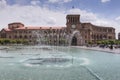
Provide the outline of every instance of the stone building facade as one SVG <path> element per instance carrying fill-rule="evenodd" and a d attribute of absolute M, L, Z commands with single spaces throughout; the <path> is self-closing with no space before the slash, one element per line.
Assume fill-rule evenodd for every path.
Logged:
<path fill-rule="evenodd" d="M 115 29 L 112 27 L 97 26 L 90 23 L 81 23 L 80 20 L 80 15 L 67 15 L 66 20 L 67 18 L 67 24 L 66 22 L 67 27 L 66 27 L 68 32 L 72 31 L 72 32 L 76 30 L 78 30 L 80 33 L 84 41 L 84 43 L 93 42 L 95 43 L 96 41 L 101 40 L 114 40 L 115 38 Z"/>
<path fill-rule="evenodd" d="M 39 26 L 41 27 L 36 27 L 32 26 L 32 27 L 27 26 L 27 27 L 22 23 L 17 22 L 8 24 L 8 28 L 3 28 L 0 32 L 0 38 L 17 39 L 25 39 L 29 41 L 31 43 L 36 43 L 37 41 L 41 44 L 43 43 L 53 45 L 51 44 L 58 45 L 62 44 L 66 45 L 64 44 L 78 45 L 82 45 L 86 44 L 90 42 L 92 42 L 96 43 L 96 41 L 101 40 L 114 40 L 115 38 L 115 29 L 112 27 L 107 27 L 97 26 L 90 23 L 81 23 L 80 20 L 80 15 L 78 14 L 70 14 L 66 16 L 66 27 L 45 27 L 45 26 L 43 27 Z"/>
<path fill-rule="evenodd" d="M 120 40 L 120 33 L 118 33 L 118 40 Z"/>

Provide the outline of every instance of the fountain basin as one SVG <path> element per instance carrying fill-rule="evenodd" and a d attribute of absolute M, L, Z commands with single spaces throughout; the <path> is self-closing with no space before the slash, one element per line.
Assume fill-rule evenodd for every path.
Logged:
<path fill-rule="evenodd" d="M 120 55 L 118 54 L 110 54 L 107 52 L 95 51 L 82 49 L 76 48 L 70 48 L 68 52 L 68 48 L 62 47 L 53 47 L 49 48 L 52 50 L 47 50 L 45 49 L 41 50 L 41 45 L 40 47 L 32 46 L 18 46 L 22 48 L 20 50 L 16 49 L 8 50 L 9 51 L 4 50 L 0 50 L 0 57 L 1 55 L 0 62 L 0 80 L 119 80 L 120 78 L 119 73 L 120 75 L 120 68 L 119 70 L 120 64 Z M 29 55 L 21 55 L 23 54 L 31 54 Z"/>

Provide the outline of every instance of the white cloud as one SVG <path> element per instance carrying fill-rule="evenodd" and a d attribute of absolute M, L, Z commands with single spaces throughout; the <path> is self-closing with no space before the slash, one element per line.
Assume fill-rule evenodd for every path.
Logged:
<path fill-rule="evenodd" d="M 48 0 L 49 2 L 54 3 L 59 2 L 59 0 Z"/>
<path fill-rule="evenodd" d="M 70 14 L 82 14 L 80 15 L 81 19 L 81 22 L 88 22 L 92 23 L 96 25 L 106 26 L 110 25 L 108 21 L 102 18 L 98 18 L 100 17 L 96 14 L 91 12 L 89 12 L 85 10 L 76 9 L 72 9 L 67 12 Z"/>
<path fill-rule="evenodd" d="M 49 24 L 53 24 L 53 26 L 56 22 L 56 19 L 53 17 L 48 17 L 47 21 L 48 19 L 47 23 Z"/>
<path fill-rule="evenodd" d="M 110 26 L 114 24 L 109 22 L 111 22 L 111 21 L 107 19 L 103 18 L 96 14 L 92 12 L 89 12 L 85 10 L 77 9 L 71 9 L 70 11 L 69 9 L 67 13 L 70 14 L 80 14 L 81 20 L 81 22 L 88 22 L 92 23 L 96 25 L 103 26 Z"/>
<path fill-rule="evenodd" d="M 0 19 L 0 28 L 3 28 L 7 26 L 7 24 L 11 23 L 12 22 L 21 22 L 27 26 L 65 26 L 66 22 L 66 15 L 69 14 L 80 14 L 81 16 L 81 22 L 91 22 L 92 24 L 111 27 L 115 27 L 117 32 L 117 34 L 120 30 L 119 25 L 120 21 L 120 17 L 119 17 L 114 20 L 107 19 L 103 18 L 95 13 L 86 11 L 87 10 L 75 9 L 77 8 L 73 9 L 72 9 L 64 11 L 65 10 L 59 11 L 60 10 L 53 11 L 55 10 L 50 10 L 49 8 L 37 6 L 30 5 L 26 6 L 15 5 L 9 6 L 5 3 L 7 2 L 4 2 L 2 4 L 4 3 L 5 5 L 4 4 L 5 9 L 1 9 L 0 16 L 1 14 Z M 5 0 L 3 0 L 1 1 L 0 0 L 0 5 L 1 7 L 1 3 L 3 1 Z M 33 4 L 36 5 L 36 4 L 37 3 Z"/>
<path fill-rule="evenodd" d="M 115 18 L 116 21 L 120 21 L 120 16 L 119 16 Z"/>
<path fill-rule="evenodd" d="M 27 2 L 32 0 L 30 0 L 12 0 L 13 2 L 12 3 L 19 5 L 25 5 L 29 3 Z"/>
<path fill-rule="evenodd" d="M 65 3 L 72 1 L 73 0 L 48 0 L 48 2 L 52 3 L 56 3 L 60 2 Z"/>
<path fill-rule="evenodd" d="M 71 2 L 73 0 L 62 0 L 65 2 Z"/>
<path fill-rule="evenodd" d="M 0 9 L 5 8 L 7 5 L 6 0 L 0 0 Z"/>
<path fill-rule="evenodd" d="M 102 3 L 105 3 L 110 1 L 112 0 L 101 0 Z"/>
<path fill-rule="evenodd" d="M 81 22 L 89 22 L 95 25 L 109 27 L 114 27 L 116 30 L 116 38 L 119 31 L 120 33 L 120 27 L 119 29 L 120 25 L 120 16 L 118 17 L 114 20 L 107 19 L 100 16 L 92 12 L 89 12 L 85 10 L 77 9 L 72 9 L 70 10 L 66 13 L 73 14 L 82 14 L 80 15 L 81 19 Z"/>
<path fill-rule="evenodd" d="M 65 14 L 63 12 L 59 11 L 55 11 L 55 12 L 51 10 L 47 9 L 49 8 L 44 8 L 37 6 L 23 6 L 16 5 L 12 6 L 7 6 L 5 10 L 4 8 L 0 13 L 0 15 L 2 15 L 0 18 L 1 29 L 2 28 L 6 26 L 7 26 L 8 23 L 15 22 L 22 22 L 26 25 L 29 26 L 29 25 L 33 26 L 31 25 L 36 26 L 42 26 L 40 25 L 47 26 L 56 26 L 54 25 L 59 26 L 65 26 Z"/>
<path fill-rule="evenodd" d="M 97 15 L 91 12 L 89 12 L 84 10 L 76 9 L 71 9 L 66 13 L 71 14 L 81 14 L 81 17 L 82 21 L 86 21 L 84 22 L 88 21 L 86 22 L 91 21 L 92 21 L 96 20 L 97 16 Z"/>
<path fill-rule="evenodd" d="M 40 4 L 40 1 L 39 0 L 33 0 L 30 2 L 32 5 L 36 5 Z"/>
<path fill-rule="evenodd" d="M 119 16 L 116 18 L 115 19 L 114 23 L 117 27 L 116 28 L 116 32 L 119 33 L 120 31 L 120 16 Z"/>

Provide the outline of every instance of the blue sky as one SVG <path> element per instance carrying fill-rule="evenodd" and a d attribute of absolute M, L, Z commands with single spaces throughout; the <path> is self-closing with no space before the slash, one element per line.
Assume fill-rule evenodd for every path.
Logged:
<path fill-rule="evenodd" d="M 97 25 L 114 27 L 115 28 L 117 33 L 120 32 L 120 28 L 119 30 L 120 24 L 120 4 L 119 6 L 120 0 L 0 0 L 0 24 L 1 24 L 0 28 L 6 27 L 8 23 L 15 22 L 21 22 L 25 24 L 27 26 L 65 26 L 66 20 L 65 21 L 65 16 L 68 14 L 80 14 L 81 16 L 81 22 L 90 22 L 93 24 Z M 74 8 L 71 7 L 75 6 L 74 7 Z"/>
<path fill-rule="evenodd" d="M 42 7 L 43 5 L 47 5 L 50 7 L 48 8 L 55 9 L 59 9 L 57 8 L 63 9 L 61 8 L 65 9 L 69 9 L 72 8 L 73 5 L 75 8 L 79 8 L 85 10 L 91 11 L 95 13 L 102 14 L 100 15 L 106 16 L 110 15 L 110 17 L 113 16 L 111 17 L 119 16 L 120 12 L 119 7 L 120 7 L 119 2 L 120 4 L 120 0 L 103 0 L 104 1 L 106 2 L 102 2 L 102 0 L 68 0 L 65 1 L 67 2 L 63 2 L 66 0 L 10 0 L 6 0 L 7 4 L 12 6 L 13 5 L 18 4 L 22 6 L 31 5 L 31 1 L 37 1 L 41 2 L 37 4 Z"/>

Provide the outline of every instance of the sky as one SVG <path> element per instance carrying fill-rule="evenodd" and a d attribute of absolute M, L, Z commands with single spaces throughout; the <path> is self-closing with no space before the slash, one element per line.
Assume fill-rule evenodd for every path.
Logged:
<path fill-rule="evenodd" d="M 80 19 L 82 23 L 87 22 L 89 22 L 95 25 L 109 27 L 114 27 L 116 30 L 116 37 L 119 31 L 120 33 L 120 4 L 119 6 L 120 0 L 0 0 L 0 29 L 7 27 L 8 24 L 14 22 L 21 22 L 27 26 L 62 26 L 66 26 L 66 15 L 69 14 L 80 14 Z"/>

